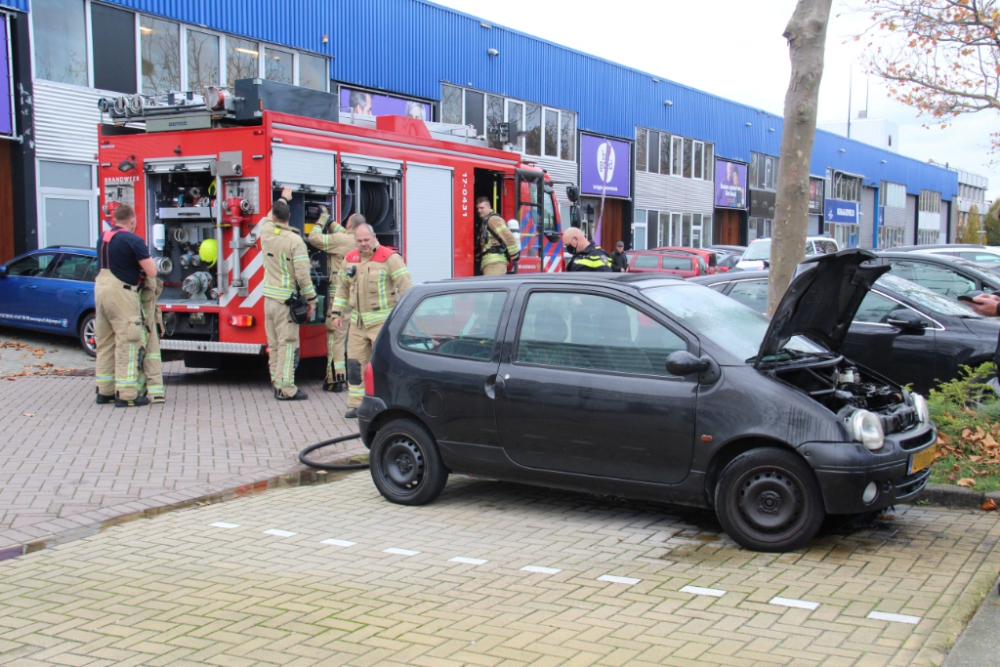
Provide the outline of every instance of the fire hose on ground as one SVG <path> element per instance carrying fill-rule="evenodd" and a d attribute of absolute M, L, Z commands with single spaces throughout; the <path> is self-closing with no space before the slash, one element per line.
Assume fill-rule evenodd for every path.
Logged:
<path fill-rule="evenodd" d="M 300 452 L 298 457 L 300 462 L 310 467 L 322 470 L 333 471 L 355 470 L 368 468 L 370 463 L 330 464 L 320 463 L 311 461 L 306 458 L 310 453 L 327 446 L 351 440 L 361 438 L 360 433 L 352 434 L 322 441 L 308 446 Z"/>

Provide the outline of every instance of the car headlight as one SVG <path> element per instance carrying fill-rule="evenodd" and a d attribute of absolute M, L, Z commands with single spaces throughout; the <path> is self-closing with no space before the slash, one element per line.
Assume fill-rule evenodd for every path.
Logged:
<path fill-rule="evenodd" d="M 876 415 L 866 410 L 858 410 L 852 414 L 848 420 L 849 430 L 855 441 L 859 442 L 872 451 L 882 448 L 884 441 L 884 434 L 880 420 Z"/>
<path fill-rule="evenodd" d="M 916 413 L 918 421 L 922 423 L 926 423 L 930 420 L 929 415 L 929 408 L 926 399 L 920 394 L 912 393 L 912 405 Z"/>

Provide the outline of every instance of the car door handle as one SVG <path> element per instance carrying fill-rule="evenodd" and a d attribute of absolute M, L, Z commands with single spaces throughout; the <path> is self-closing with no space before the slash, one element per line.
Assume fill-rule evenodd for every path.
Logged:
<path fill-rule="evenodd" d="M 494 374 L 488 377 L 484 385 L 484 390 L 488 397 L 495 400 L 497 391 L 503 391 L 505 386 L 504 377 L 509 379 L 509 375 L 502 377 L 496 374 Z"/>

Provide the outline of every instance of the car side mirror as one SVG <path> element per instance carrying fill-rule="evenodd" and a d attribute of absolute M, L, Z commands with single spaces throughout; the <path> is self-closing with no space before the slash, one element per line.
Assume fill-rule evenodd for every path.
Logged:
<path fill-rule="evenodd" d="M 6 269 L 4 266 L 0 266 L 0 277 L 6 277 L 7 275 Z"/>
<path fill-rule="evenodd" d="M 886 321 L 890 325 L 896 327 L 904 331 L 922 331 L 925 325 L 924 320 L 916 313 L 908 309 L 897 309 L 889 314 Z"/>
<path fill-rule="evenodd" d="M 712 384 L 720 377 L 721 371 L 717 363 L 709 357 L 699 357 L 685 350 L 680 350 L 672 353 L 666 358 L 666 371 L 674 376 L 683 377 L 698 374 L 700 384 Z"/>

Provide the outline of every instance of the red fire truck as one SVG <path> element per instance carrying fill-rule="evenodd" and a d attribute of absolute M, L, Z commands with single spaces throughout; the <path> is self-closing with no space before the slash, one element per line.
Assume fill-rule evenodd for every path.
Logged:
<path fill-rule="evenodd" d="M 416 282 L 475 275 L 475 198 L 487 196 L 502 216 L 519 220 L 522 249 L 519 272 L 560 271 L 563 267 L 558 210 L 546 173 L 525 163 L 518 152 L 492 149 L 469 128 L 395 116 L 339 118 L 335 95 L 258 80 L 237 81 L 234 92 L 209 89 L 199 95 L 101 100 L 101 109 L 111 117 L 100 125 L 100 176 L 103 214 L 108 220 L 118 203 L 131 203 L 138 215 L 137 233 L 147 240 L 165 286 L 160 302 L 166 331 L 160 347 L 183 353 L 187 366 L 217 367 L 223 354 L 262 354 L 266 344 L 263 316 L 263 269 L 259 246 L 259 226 L 283 186 L 292 187 L 291 222 L 307 236 L 323 204 L 341 221 L 358 211 L 372 224 L 380 244 L 398 248 Z M 326 356 L 322 306 L 311 323 L 301 329 L 302 357 Z M 314 282 L 324 302 L 329 289 L 325 254 L 310 248 Z"/>

